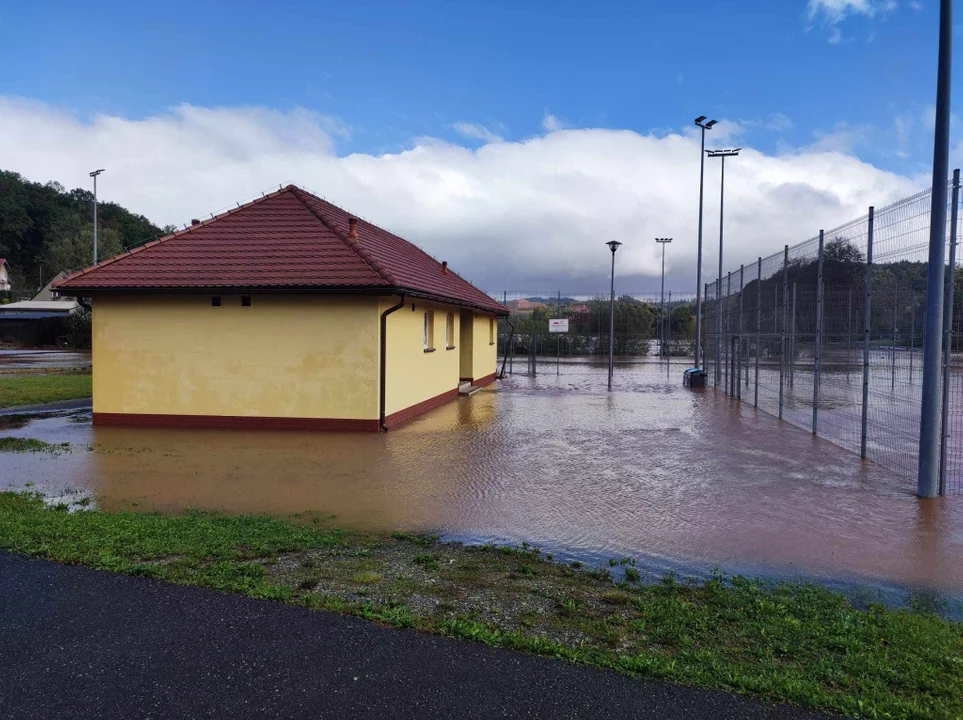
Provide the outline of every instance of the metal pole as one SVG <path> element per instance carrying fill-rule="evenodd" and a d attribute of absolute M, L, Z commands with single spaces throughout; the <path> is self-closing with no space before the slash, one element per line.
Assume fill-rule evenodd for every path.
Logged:
<path fill-rule="evenodd" d="M 789 362 L 788 385 L 790 388 L 794 388 L 794 362 L 796 350 L 796 327 L 797 305 L 797 282 L 792 283 L 791 307 L 790 316 L 791 316 L 790 329 L 789 352 Z"/>
<path fill-rule="evenodd" d="M 868 400 L 869 394 L 870 349 L 871 333 L 872 274 L 873 258 L 874 222 L 875 208 L 870 206 L 868 214 L 867 254 L 865 276 L 865 290 L 863 336 L 863 378 L 862 397 L 860 455 L 864 460 L 867 456 Z"/>
<path fill-rule="evenodd" d="M 659 334 L 660 350 L 660 355 L 664 354 L 664 334 L 665 312 L 665 291 L 664 287 L 665 269 L 665 247 L 666 243 L 660 242 L 662 249 L 661 287 L 660 296 L 660 330 Z"/>
<path fill-rule="evenodd" d="M 915 291 L 911 293 L 911 308 L 910 312 L 911 316 L 911 331 L 909 357 L 909 383 L 912 384 L 913 379 L 915 335 L 915 320 L 916 296 Z M 947 312 L 944 308 L 944 314 Z"/>
<path fill-rule="evenodd" d="M 741 400 L 742 377 L 742 344 L 743 322 L 744 300 L 743 294 L 744 288 L 744 265 L 740 265 L 739 278 L 739 316 L 737 328 L 737 338 L 738 346 L 737 358 L 738 372 L 735 377 L 736 393 L 738 399 Z"/>
<path fill-rule="evenodd" d="M 671 315 L 672 311 L 671 309 L 672 301 L 671 296 L 672 294 L 670 290 L 668 295 L 669 303 L 669 315 L 667 319 L 665 331 L 666 332 L 667 358 L 667 373 L 668 373 L 671 360 Z"/>
<path fill-rule="evenodd" d="M 556 339 L 557 341 L 557 375 L 561 374 L 560 373 L 560 335 L 558 335 Z M 557 310 L 557 317 L 561 318 L 561 308 L 560 291 L 558 291 Z"/>
<path fill-rule="evenodd" d="M 787 309 L 788 283 L 788 259 L 789 247 L 787 244 L 784 248 L 783 282 L 782 303 L 782 312 L 781 335 L 780 358 L 779 401 L 778 418 L 783 419 L 784 399 L 785 369 L 786 351 L 786 331 L 787 321 L 786 317 Z M 778 295 L 778 286 L 776 286 L 777 297 Z"/>
<path fill-rule="evenodd" d="M 891 366 L 891 391 L 895 388 L 896 354 L 897 330 L 898 296 L 899 286 L 899 282 L 897 278 L 894 288 L 893 326 L 892 331 Z"/>
<path fill-rule="evenodd" d="M 700 358 L 702 327 L 702 294 L 703 289 L 702 276 L 703 232 L 703 208 L 704 186 L 705 144 L 705 137 L 706 127 L 700 123 L 701 133 L 700 166 L 699 215 L 698 222 L 697 259 L 696 298 L 696 314 L 695 367 L 704 369 L 704 362 L 700 362 Z"/>
<path fill-rule="evenodd" d="M 848 304 L 847 327 L 847 345 L 846 370 L 847 382 L 850 378 L 850 366 L 852 359 L 852 289 L 851 286 L 848 290 Z"/>
<path fill-rule="evenodd" d="M 98 266 L 98 213 L 97 190 L 97 174 L 93 174 L 93 264 Z"/>
<path fill-rule="evenodd" d="M 943 299 L 946 222 L 948 160 L 951 106 L 952 34 L 952 0 L 941 0 L 940 31 L 931 211 L 927 284 L 927 304 L 923 330 L 924 336 L 918 486 L 918 496 L 926 498 L 934 497 L 938 493 L 940 419 L 939 370 L 942 354 Z"/>
<path fill-rule="evenodd" d="M 720 227 L 719 258 L 718 273 L 719 283 L 717 286 L 717 297 L 721 310 L 721 281 L 723 270 L 723 242 L 724 226 L 723 222 L 724 216 L 724 194 L 725 172 L 725 157 L 724 154 L 721 158 L 720 210 Z M 719 342 L 717 339 L 716 348 L 716 369 L 717 377 L 720 372 L 720 351 Z M 721 311 L 717 317 L 717 334 L 721 340 L 722 335 L 721 330 L 722 317 Z M 718 385 L 718 376 L 716 384 Z"/>
<path fill-rule="evenodd" d="M 816 340 L 814 374 L 812 429 L 813 436 L 817 434 L 818 426 L 819 392 L 820 388 L 823 342 L 823 320 L 824 316 L 823 297 L 824 290 L 823 283 L 824 249 L 824 232 L 821 228 L 819 235 L 816 298 L 817 305 L 816 322 Z"/>
<path fill-rule="evenodd" d="M 702 361 L 701 366 L 704 371 L 707 358 L 707 343 L 702 343 L 701 352 L 702 350 Z M 706 283 L 704 289 L 704 297 L 708 298 L 708 283 Z M 697 331 L 697 339 L 698 337 L 698 329 Z"/>
<path fill-rule="evenodd" d="M 724 386 L 725 392 L 731 395 L 729 386 L 730 376 L 730 363 L 731 359 L 730 344 L 731 317 L 730 308 L 731 284 L 731 277 L 732 273 L 730 272 L 727 278 L 727 292 L 725 300 L 724 337 L 725 335 L 724 348 L 725 358 Z"/>
<path fill-rule="evenodd" d="M 944 358 L 942 392 L 941 427 L 942 442 L 940 448 L 940 459 L 938 493 L 943 496 L 946 491 L 947 455 L 949 434 L 948 421 L 949 395 L 951 379 L 951 357 L 955 270 L 958 235 L 958 218 L 960 183 L 960 169 L 955 169 L 953 175 L 950 232 L 950 250 L 948 280 L 946 291 L 944 318 L 944 329 L 945 335 L 943 353 Z"/>
<path fill-rule="evenodd" d="M 614 271 L 615 253 L 617 246 L 611 247 L 612 256 L 611 269 L 610 304 L 610 327 L 609 350 L 608 385 L 608 390 L 612 389 L 614 362 Z"/>
<path fill-rule="evenodd" d="M 757 301 L 756 324 L 755 372 L 754 385 L 754 407 L 758 407 L 759 373 L 759 366 L 761 350 L 761 315 L 762 293 L 762 279 L 761 275 L 762 267 L 762 259 L 760 255 L 757 261 Z"/>

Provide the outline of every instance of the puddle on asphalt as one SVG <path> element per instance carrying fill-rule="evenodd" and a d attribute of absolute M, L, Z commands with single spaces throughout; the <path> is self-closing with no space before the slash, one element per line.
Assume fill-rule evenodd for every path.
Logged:
<path fill-rule="evenodd" d="M 78 489 L 91 494 L 101 508 L 172 511 L 188 508 L 282 515 L 314 510 L 335 514 L 339 524 L 360 529 L 430 531 L 458 539 L 528 542 L 563 556 L 597 558 L 634 557 L 653 568 L 703 576 L 717 566 L 724 572 L 813 579 L 833 585 L 868 583 L 880 588 L 928 588 L 956 600 L 963 598 L 963 504 L 958 497 L 922 502 L 913 496 L 911 483 L 828 442 L 712 391 L 694 392 L 681 388 L 682 363 L 667 377 L 664 365 L 653 362 L 618 366 L 613 393 L 606 392 L 604 364 L 581 363 L 545 366 L 536 378 L 518 375 L 439 409 L 400 429 L 383 435 L 91 428 L 89 411 L 30 418 L 22 427 L 0 430 L 6 434 L 74 444 L 83 450 L 60 454 L 0 453 L 0 487 L 37 489 L 56 496 Z"/>

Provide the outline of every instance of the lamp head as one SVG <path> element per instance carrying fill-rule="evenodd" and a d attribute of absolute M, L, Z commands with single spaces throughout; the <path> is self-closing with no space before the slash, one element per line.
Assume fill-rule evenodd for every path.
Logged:
<path fill-rule="evenodd" d="M 105 171 L 104 169 L 97 169 L 97 170 L 90 172 L 89 175 L 91 177 L 95 177 Z"/>
<path fill-rule="evenodd" d="M 612 252 L 614 254 L 619 246 L 623 243 L 614 240 L 606 243 Z"/>

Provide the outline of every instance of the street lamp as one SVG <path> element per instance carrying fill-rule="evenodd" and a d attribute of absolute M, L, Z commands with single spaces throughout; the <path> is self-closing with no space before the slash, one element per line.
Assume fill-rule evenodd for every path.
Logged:
<path fill-rule="evenodd" d="M 720 350 L 722 314 L 721 309 L 721 280 L 723 272 L 723 248 L 724 226 L 724 199 L 725 177 L 725 158 L 738 156 L 741 148 L 734 149 L 711 150 L 707 153 L 710 158 L 721 157 L 720 223 L 719 240 L 719 265 L 717 287 L 716 330 L 715 357 L 715 367 L 714 374 L 716 387 L 720 379 Z"/>
<path fill-rule="evenodd" d="M 701 128 L 700 175 L 697 264 L 696 318 L 695 339 L 695 359 L 693 367 L 700 368 L 701 346 L 702 310 L 702 282 L 701 278 L 702 268 L 702 253 L 704 178 L 705 140 L 705 132 L 717 124 L 716 120 L 706 121 L 706 116 L 700 116 L 693 122 Z"/>
<path fill-rule="evenodd" d="M 97 205 L 97 176 L 106 170 L 98 169 L 89 173 L 89 176 L 93 178 L 93 194 L 94 198 L 93 205 L 93 260 L 94 265 L 98 265 L 98 228 Z"/>
<path fill-rule="evenodd" d="M 673 238 L 655 238 L 655 241 L 662 246 L 662 263 L 661 284 L 660 307 L 660 331 L 659 335 L 660 349 L 660 356 L 666 353 L 665 340 L 665 309 L 664 300 L 665 292 L 664 288 L 665 266 L 665 246 L 672 242 Z"/>
<path fill-rule="evenodd" d="M 613 240 L 606 243 L 612 252 L 611 275 L 610 304 L 610 331 L 609 354 L 608 381 L 608 388 L 611 392 L 612 387 L 614 363 L 614 272 L 615 254 L 617 249 L 622 243 Z"/>

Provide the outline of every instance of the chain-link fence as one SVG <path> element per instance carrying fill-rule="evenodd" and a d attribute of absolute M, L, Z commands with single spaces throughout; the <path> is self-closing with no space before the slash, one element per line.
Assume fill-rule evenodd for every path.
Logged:
<path fill-rule="evenodd" d="M 609 356 L 611 297 L 608 292 L 596 294 L 569 294 L 557 291 L 499 291 L 489 293 L 512 310 L 510 317 L 499 324 L 498 349 L 500 357 L 602 358 Z M 614 354 L 622 358 L 639 358 L 657 356 L 665 358 L 690 356 L 694 353 L 695 293 L 666 291 L 663 297 L 662 293 L 620 294 L 615 298 Z M 549 319 L 563 319 L 568 321 L 567 332 L 551 333 Z"/>
<path fill-rule="evenodd" d="M 703 364 L 708 384 L 915 480 L 919 453 L 923 332 L 926 295 L 931 193 L 925 191 L 789 248 L 730 273 L 705 287 Z M 963 493 L 963 360 L 959 328 L 962 312 L 959 274 L 954 279 L 955 261 L 946 274 L 955 291 L 947 326 L 957 331 L 945 333 L 948 350 L 942 375 L 946 390 L 941 491 Z M 959 193 L 955 188 L 949 209 L 947 238 L 952 253 L 957 238 L 950 238 L 949 225 L 956 226 Z"/>

